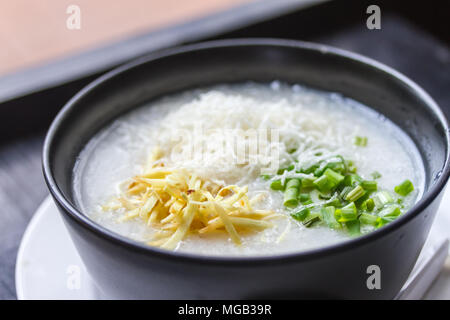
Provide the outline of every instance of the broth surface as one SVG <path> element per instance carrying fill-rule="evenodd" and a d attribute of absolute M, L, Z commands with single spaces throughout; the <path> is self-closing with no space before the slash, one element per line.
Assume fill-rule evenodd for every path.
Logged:
<path fill-rule="evenodd" d="M 224 85 L 185 92 L 154 101 L 121 117 L 100 132 L 89 142 L 81 153 L 74 169 L 73 185 L 77 204 L 85 214 L 101 225 L 118 233 L 139 241 L 149 241 L 149 227 L 138 220 L 117 222 L 117 212 L 100 210 L 101 206 L 117 194 L 117 187 L 119 183 L 141 172 L 150 150 L 163 142 L 166 146 L 171 125 L 183 126 L 186 130 L 191 130 L 190 117 L 198 119 L 207 127 L 215 128 L 229 124 L 245 127 L 263 123 L 265 114 L 272 114 L 271 124 L 275 129 L 278 123 L 283 123 L 282 140 L 289 142 L 287 135 L 291 134 L 283 119 L 311 122 L 311 135 L 323 129 L 323 136 L 313 138 L 337 146 L 339 154 L 353 161 L 361 177 L 368 178 L 372 172 L 377 171 L 383 175 L 377 180 L 379 186 L 391 190 L 406 178 L 413 182 L 415 190 L 405 198 L 404 207 L 411 207 L 424 192 L 424 168 L 419 154 L 411 139 L 389 120 L 373 110 L 357 102 L 334 93 L 323 92 L 296 85 L 292 86 L 274 82 L 270 84 L 249 83 L 234 85 Z M 322 226 L 307 228 L 289 216 L 289 210 L 283 207 L 283 194 L 270 189 L 267 181 L 260 178 L 260 166 L 239 166 L 235 168 L 222 163 L 224 157 L 219 154 L 209 164 L 196 161 L 173 161 L 176 166 L 185 166 L 200 176 L 226 184 L 248 185 L 250 197 L 263 192 L 267 197 L 257 205 L 257 209 L 269 209 L 281 214 L 280 218 L 272 220 L 275 226 L 259 232 L 242 235 L 242 245 L 236 246 L 226 234 L 201 235 L 189 234 L 175 250 L 207 255 L 270 255 L 301 251 L 326 246 L 350 239 L 345 233 Z M 369 140 L 366 147 L 357 147 L 353 142 L 354 136 L 365 136 Z M 218 113 L 223 111 L 222 124 Z M 284 164 L 286 159 L 280 159 L 280 166 Z M 244 107 L 233 109 L 236 104 Z M 226 113 L 230 108 L 235 111 Z"/>

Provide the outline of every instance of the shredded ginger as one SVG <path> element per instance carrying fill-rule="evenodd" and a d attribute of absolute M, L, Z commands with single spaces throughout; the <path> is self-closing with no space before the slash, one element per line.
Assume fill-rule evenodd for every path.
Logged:
<path fill-rule="evenodd" d="M 236 245 L 242 244 L 239 232 L 263 230 L 272 226 L 267 220 L 278 216 L 271 211 L 253 209 L 252 204 L 258 201 L 256 197 L 250 200 L 247 194 L 248 186 L 241 187 L 234 185 L 223 186 L 200 178 L 186 169 L 165 167 L 163 162 L 157 161 L 162 155 L 161 149 L 157 147 L 152 154 L 149 166 L 144 173 L 122 183 L 121 194 L 103 209 L 123 213 L 118 221 L 123 222 L 130 219 L 140 219 L 155 231 L 150 245 L 172 250 L 190 233 L 203 234 L 208 234 L 216 232 L 226 232 Z"/>

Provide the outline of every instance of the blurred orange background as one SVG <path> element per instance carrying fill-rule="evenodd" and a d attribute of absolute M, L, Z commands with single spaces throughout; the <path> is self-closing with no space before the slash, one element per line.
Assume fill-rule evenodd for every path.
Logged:
<path fill-rule="evenodd" d="M 117 0 L 113 1 L 103 0 L 42 0 L 38 1 L 22 0 L 0 1 L 0 38 L 2 50 L 0 50 L 0 74 L 10 73 L 31 66 L 48 62 L 53 59 L 62 57 L 141 33 L 156 30 L 164 27 L 181 23 L 252 1 L 253 0 L 191 0 L 187 1 L 173 0 Z M 66 26 L 66 21 L 70 15 L 65 12 L 70 5 L 77 5 L 81 12 L 81 30 L 69 30 Z"/>

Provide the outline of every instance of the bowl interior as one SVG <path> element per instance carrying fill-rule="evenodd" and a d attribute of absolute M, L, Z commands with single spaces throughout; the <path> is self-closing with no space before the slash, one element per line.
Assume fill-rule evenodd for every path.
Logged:
<path fill-rule="evenodd" d="M 52 127 L 48 140 L 49 167 L 59 189 L 68 201 L 75 206 L 72 189 L 72 172 L 77 156 L 90 138 L 106 125 L 122 114 L 151 100 L 161 96 L 189 89 L 223 83 L 232 83 L 249 81 L 264 82 L 279 80 L 290 83 L 296 83 L 320 89 L 341 93 L 373 108 L 390 119 L 406 132 L 416 144 L 424 162 L 425 174 L 425 193 L 438 179 L 446 163 L 448 142 L 446 121 L 435 104 L 422 90 L 398 73 L 375 62 L 360 56 L 318 45 L 276 40 L 235 40 L 193 46 L 186 49 L 174 49 L 162 55 L 153 55 L 116 70 L 98 80 L 72 99 L 60 114 Z"/>

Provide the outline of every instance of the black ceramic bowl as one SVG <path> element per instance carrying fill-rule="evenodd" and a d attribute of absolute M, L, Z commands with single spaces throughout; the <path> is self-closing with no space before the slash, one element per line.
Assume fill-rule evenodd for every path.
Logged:
<path fill-rule="evenodd" d="M 399 73 L 379 63 L 359 55 L 326 46 L 295 41 L 268 39 L 239 39 L 206 43 L 168 50 L 142 58 L 108 73 L 89 85 L 68 102 L 53 122 L 46 138 L 43 155 L 43 164 L 45 179 L 76 247 L 92 278 L 105 295 L 112 298 L 283 298 L 393 298 L 400 290 L 415 263 L 429 231 L 449 175 L 449 135 L 447 122 L 437 105 L 421 88 Z M 72 171 L 78 154 L 93 135 L 120 115 L 155 98 L 187 89 L 215 84 L 249 81 L 268 82 L 275 79 L 341 93 L 372 107 L 392 120 L 412 138 L 421 153 L 426 173 L 426 189 L 423 197 L 409 212 L 390 224 L 370 234 L 339 244 L 306 252 L 262 257 L 212 257 L 166 251 L 141 244 L 116 234 L 92 221 L 75 206 L 72 189 Z M 375 264 L 381 269 L 381 289 L 369 289 L 367 267 Z"/>

